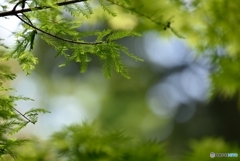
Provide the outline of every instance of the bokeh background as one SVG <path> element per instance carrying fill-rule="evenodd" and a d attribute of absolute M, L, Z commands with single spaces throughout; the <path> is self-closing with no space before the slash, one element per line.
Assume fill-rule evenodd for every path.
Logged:
<path fill-rule="evenodd" d="M 33 107 L 40 107 L 50 110 L 51 114 L 40 115 L 36 125 L 29 125 L 19 133 L 20 136 L 33 135 L 45 140 L 54 132 L 71 123 L 93 122 L 106 130 L 115 129 L 121 129 L 127 133 L 146 139 L 154 139 L 160 142 L 166 142 L 171 154 L 182 154 L 188 147 L 189 142 L 193 139 L 201 139 L 207 137 L 219 137 L 230 143 L 240 144 L 240 124 L 239 101 L 238 94 L 229 98 L 213 93 L 213 84 L 210 76 L 218 67 L 212 63 L 212 50 L 202 44 L 206 43 L 208 39 L 202 40 L 201 36 L 208 33 L 204 33 L 200 36 L 196 32 L 205 27 L 213 27 L 202 17 L 204 12 L 220 14 L 223 9 L 214 12 L 217 6 L 212 5 L 215 1 L 201 3 L 209 10 L 205 11 L 197 11 L 197 1 L 167 1 L 165 2 L 156 2 L 155 8 L 162 8 L 161 14 L 163 22 L 171 21 L 171 27 L 186 38 L 181 38 L 169 29 L 163 30 L 162 26 L 157 26 L 152 22 L 143 17 L 135 16 L 115 6 L 114 11 L 120 16 L 110 17 L 96 6 L 96 13 L 79 28 L 79 32 L 108 29 L 135 29 L 141 33 L 142 37 L 131 37 L 122 39 L 118 42 L 127 46 L 132 53 L 144 59 L 144 62 L 137 62 L 127 57 L 122 57 L 132 79 L 129 80 L 113 72 L 111 79 L 107 79 L 103 76 L 100 62 L 94 56 L 89 63 L 89 67 L 86 73 L 80 74 L 80 65 L 73 62 L 63 68 L 57 67 L 66 60 L 62 57 L 55 57 L 56 51 L 38 37 L 35 42 L 34 53 L 38 58 L 39 62 L 32 74 L 28 76 L 20 70 L 17 62 L 10 62 L 13 69 L 17 74 L 17 79 L 12 82 L 17 91 L 16 95 L 22 95 L 35 99 L 31 102 L 19 101 L 16 108 L 23 112 Z M 6 19 L 0 18 L 0 35 L 9 46 L 14 45 L 14 38 L 11 34 L 20 28 L 20 22 L 15 18 Z M 221 55 L 227 51 L 220 42 L 215 42 L 220 45 L 214 48 L 214 53 Z M 154 10 L 151 5 L 146 5 L 145 9 L 149 12 Z M 194 25 L 197 30 L 190 30 Z M 214 36 L 208 34 L 209 40 Z M 227 27 L 232 25 L 225 22 Z M 222 0 L 219 5 L 226 2 Z M 211 17 L 218 18 L 216 14 Z M 71 15 L 63 13 L 67 17 Z M 193 46 L 199 42 L 198 46 Z"/>

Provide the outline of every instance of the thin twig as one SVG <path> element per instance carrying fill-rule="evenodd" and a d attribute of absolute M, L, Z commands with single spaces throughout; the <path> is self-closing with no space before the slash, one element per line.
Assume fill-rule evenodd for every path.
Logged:
<path fill-rule="evenodd" d="M 68 39 L 67 39 L 60 37 L 57 36 L 47 32 L 32 25 L 20 17 L 21 16 L 16 15 L 14 15 L 18 18 L 23 22 L 36 30 L 41 32 L 45 34 L 60 40 L 70 43 L 76 44 L 89 45 L 94 45 L 101 44 L 105 43 L 105 41 L 91 42 L 81 42 Z"/>
<path fill-rule="evenodd" d="M 23 16 L 27 19 L 29 23 L 33 26 L 33 24 L 29 18 L 28 18 L 26 14 L 22 13 Z"/>
<path fill-rule="evenodd" d="M 39 7 L 29 8 L 24 9 L 16 10 L 16 8 L 11 10 L 11 11 L 0 12 L 0 17 L 12 16 L 16 16 L 14 15 L 27 12 L 41 10 L 50 8 L 52 7 L 46 6 L 43 7 Z M 56 3 L 57 6 L 62 6 L 76 3 L 81 2 L 88 1 L 86 0 L 70 0 L 68 1 L 67 1 Z M 23 1 L 19 2 L 22 3 L 22 2 Z M 18 3 L 17 7 L 19 5 Z"/>
<path fill-rule="evenodd" d="M 26 17 L 29 22 L 26 21 L 17 14 L 19 13 L 15 12 L 15 11 L 18 5 L 21 4 L 21 1 L 19 2 L 14 6 L 12 11 L 14 12 L 16 17 L 29 26 L 35 29 L 36 30 L 41 32 L 45 34 L 55 38 L 66 42 L 75 44 L 90 45 L 94 45 L 106 43 L 105 41 L 91 42 L 84 42 L 76 41 L 68 39 L 67 39 L 60 37 L 57 36 L 47 32 L 33 25 L 29 18 L 24 14 L 22 15 Z"/>
<path fill-rule="evenodd" d="M 158 25 L 164 25 L 164 24 L 158 21 L 157 21 L 150 16 L 138 11 L 138 10 L 132 8 L 118 2 L 111 0 L 106 0 L 113 4 L 118 6 L 127 10 L 129 10 L 142 17 L 144 17 L 148 19 L 154 23 Z"/>
<path fill-rule="evenodd" d="M 36 124 L 29 119 L 29 118 L 24 115 L 19 111 L 15 108 L 13 107 L 14 110 L 27 120 L 27 121 L 33 123 L 31 124 Z"/>

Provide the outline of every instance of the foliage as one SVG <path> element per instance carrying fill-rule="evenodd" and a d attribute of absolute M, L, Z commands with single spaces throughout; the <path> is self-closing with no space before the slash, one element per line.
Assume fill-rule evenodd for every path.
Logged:
<path fill-rule="evenodd" d="M 219 93 L 226 95 L 230 97 L 234 96 L 238 91 L 238 90 L 240 87 L 239 81 L 240 75 L 237 74 L 240 68 L 239 63 L 239 59 L 237 58 L 233 58 L 226 56 L 222 56 L 224 57 L 220 57 L 217 59 L 219 66 L 220 64 L 220 68 L 218 72 L 213 74 L 212 77 L 212 79 L 214 83 L 214 88 L 219 91 Z M 223 78 L 225 79 L 222 79 Z"/>
<path fill-rule="evenodd" d="M 25 149 L 19 148 L 16 149 L 19 155 L 16 160 L 22 161 L 27 160 L 45 160 L 52 161 L 57 160 L 61 161 L 64 160 L 78 161 L 82 160 L 101 161 L 99 160 L 114 161 L 112 160 L 121 161 L 125 160 L 132 161 L 138 160 L 140 161 L 151 160 L 162 161 L 166 160 L 166 153 L 163 145 L 158 143 L 155 141 L 141 141 L 136 139 L 136 136 L 134 139 L 120 131 L 107 131 L 109 132 L 99 130 L 96 126 L 84 123 L 81 125 L 77 124 L 68 126 L 57 132 L 53 134 L 50 140 L 46 141 L 37 140 L 35 137 L 33 141 L 24 144 Z M 10 160 L 12 159 L 4 155 L 3 160 Z M 148 151 L 148 153 L 144 152 Z"/>
<path fill-rule="evenodd" d="M 119 131 L 115 131 L 103 132 L 95 126 L 84 123 L 81 125 L 73 125 L 63 128 L 61 131 L 54 133 L 48 143 L 38 140 L 33 141 L 23 146 L 27 149 L 18 148 L 17 152 L 21 155 L 16 159 L 20 161 L 25 160 L 40 160 L 40 159 L 49 161 L 58 160 L 63 161 L 61 160 L 77 161 L 84 160 L 98 161 L 102 160 L 111 161 L 124 161 L 122 160 L 135 161 L 135 160 L 144 161 L 149 160 L 162 161 L 166 160 L 166 153 L 163 146 L 155 141 L 146 141 L 144 142 L 131 137 Z M 11 160 L 10 158 L 4 157 L 5 160 Z M 38 143 L 41 142 L 41 145 Z M 144 152 L 148 151 L 148 153 Z"/>
<path fill-rule="evenodd" d="M 138 36 L 140 35 L 132 31 L 113 31 L 109 29 L 104 31 L 100 31 L 78 32 L 77 30 L 83 23 L 75 18 L 81 15 L 88 18 L 92 15 L 92 9 L 88 2 L 84 2 L 84 8 L 76 4 L 67 5 L 63 7 L 58 6 L 62 3 L 55 3 L 55 1 L 42 2 L 34 1 L 28 6 L 35 6 L 31 8 L 38 6 L 42 8 L 46 6 L 52 9 L 43 9 L 40 11 L 33 11 L 30 13 L 22 13 L 22 16 L 16 15 L 23 23 L 23 30 L 16 34 L 17 42 L 14 50 L 3 59 L 8 60 L 11 58 L 17 59 L 22 67 L 22 68 L 28 75 L 30 72 L 38 62 L 37 58 L 30 52 L 33 48 L 36 34 L 40 36 L 45 41 L 50 45 L 52 45 L 58 52 L 56 56 L 64 56 L 67 61 L 63 64 L 60 65 L 60 67 L 64 66 L 73 61 L 79 62 L 81 66 L 80 72 L 84 73 L 87 69 L 88 63 L 91 59 L 91 55 L 96 55 L 103 63 L 103 73 L 107 78 L 111 78 L 111 69 L 114 68 L 116 72 L 122 74 L 125 78 L 130 78 L 121 60 L 120 54 L 121 52 L 138 61 L 143 61 L 139 58 L 130 53 L 127 48 L 116 43 L 116 40 L 129 36 Z M 96 41 L 90 42 L 84 41 L 85 38 L 90 36 L 96 37 Z M 71 19 L 67 18 L 63 15 L 59 14 L 60 9 L 62 13 L 71 13 Z M 17 3 L 12 11 L 16 11 L 16 7 L 20 4 Z M 107 7 L 101 3 L 104 10 L 107 10 Z M 73 52 L 69 54 L 69 51 L 75 51 Z M 71 36 L 71 40 L 67 38 Z M 45 16 L 50 15 L 52 16 Z"/>
<path fill-rule="evenodd" d="M 15 47 L 9 52 L 2 56 L 2 60 L 6 61 L 12 58 L 17 60 L 28 76 L 38 62 L 38 59 L 33 54 L 34 44 L 36 35 L 40 36 L 46 42 L 54 47 L 58 52 L 56 56 L 62 56 L 66 58 L 66 62 L 59 67 L 65 66 L 72 61 L 75 61 L 81 64 L 80 72 L 85 72 L 92 55 L 98 56 L 103 65 L 103 72 L 106 78 L 110 78 L 112 67 L 118 73 L 122 74 L 124 77 L 129 78 L 127 71 L 121 60 L 120 53 L 124 53 L 135 60 L 140 61 L 143 60 L 130 53 L 127 48 L 116 43 L 116 40 L 129 36 L 140 36 L 136 32 L 123 30 L 119 31 L 108 30 L 100 31 L 78 32 L 77 29 L 84 23 L 80 21 L 75 17 L 83 16 L 89 18 L 93 12 L 89 2 L 82 2 L 85 5 L 82 7 L 75 2 L 81 2 L 81 1 L 68 1 L 55 3 L 57 1 L 42 1 L 34 0 L 30 2 L 28 1 L 17 1 L 13 0 L 8 2 L 10 4 L 15 4 L 11 11 L 7 12 L 10 7 L 7 5 L 1 5 L 2 9 L 1 17 L 11 16 L 15 16 L 22 21 L 22 28 L 19 32 L 15 33 L 16 41 Z M 24 127 L 30 122 L 35 124 L 39 113 L 46 113 L 49 111 L 42 109 L 33 109 L 28 111 L 23 114 L 14 107 L 17 100 L 32 100 L 21 96 L 12 96 L 8 94 L 11 89 L 3 86 L 3 82 L 1 82 L 1 95 L 0 99 L 1 109 L 1 155 L 5 154 L 9 154 L 13 157 L 17 157 L 13 150 L 15 146 L 25 142 L 27 140 L 21 139 L 16 140 L 8 138 L 7 135 L 13 134 L 15 133 Z M 16 76 L 10 72 L 7 67 L 2 65 L 1 68 L 1 81 L 8 79 L 13 80 Z M 89 43 L 83 39 L 90 36 L 94 36 L 97 40 Z M 100 0 L 101 7 L 110 14 L 111 12 L 105 4 Z M 72 15 L 70 19 L 65 16 L 66 12 Z M 8 49 L 8 48 L 5 44 L 1 43 L 1 47 Z M 20 5 L 23 10 L 17 10 Z M 74 51 L 70 53 L 69 51 Z"/>
<path fill-rule="evenodd" d="M 205 138 L 199 141 L 192 141 L 190 144 L 191 151 L 189 151 L 185 157 L 185 160 L 188 161 L 202 160 L 207 161 L 209 160 L 210 161 L 214 159 L 215 160 L 224 160 L 228 161 L 233 160 L 239 160 L 238 157 L 225 157 L 223 158 L 219 157 L 211 158 L 210 156 L 210 152 L 221 153 L 240 153 L 240 150 L 238 146 L 227 143 L 221 139 L 219 138 Z"/>
<path fill-rule="evenodd" d="M 102 65 L 103 74 L 106 78 L 110 78 L 113 70 L 126 78 L 130 78 L 127 70 L 122 60 L 122 53 L 137 61 L 143 60 L 134 55 L 124 46 L 117 42 L 123 38 L 131 36 L 140 36 L 139 32 L 154 29 L 158 31 L 172 31 L 170 33 L 180 38 L 185 38 L 201 53 L 208 51 L 215 51 L 219 49 L 222 52 L 211 52 L 210 58 L 217 69 L 211 76 L 214 89 L 214 94 L 220 92 L 228 96 L 233 96 L 238 92 L 240 87 L 239 82 L 239 37 L 238 30 L 231 32 L 238 27 L 239 17 L 235 16 L 238 10 L 239 2 L 235 1 L 222 0 L 218 1 L 214 0 L 204 1 L 194 0 L 187 4 L 182 0 L 157 1 L 153 0 L 147 1 L 142 0 L 138 1 L 122 0 L 100 0 L 96 1 L 78 0 L 59 1 L 51 0 L 36 0 L 28 1 L 8 0 L 6 4 L 0 6 L 1 8 L 0 17 L 16 16 L 21 22 L 21 30 L 14 34 L 16 38 L 16 42 L 15 47 L 11 48 L 0 41 L 0 46 L 8 53 L 1 56 L 1 60 L 6 61 L 10 59 L 16 59 L 28 76 L 38 62 L 38 58 L 33 54 L 36 36 L 40 37 L 44 41 L 55 48 L 57 52 L 56 57 L 64 57 L 67 61 L 58 66 L 63 67 L 72 62 L 76 62 L 80 64 L 80 73 L 86 72 L 88 65 L 93 57 L 98 57 Z M 63 156 L 68 160 L 79 160 L 83 158 L 86 160 L 163 160 L 165 156 L 162 146 L 155 142 L 151 142 L 136 144 L 120 132 L 105 133 L 103 134 L 94 127 L 83 124 L 83 126 L 78 125 L 74 125 L 67 127 L 62 131 L 54 134 L 51 141 L 57 144 L 53 148 L 57 154 Z M 26 100 L 30 101 L 32 99 L 21 96 L 14 96 L 10 94 L 14 89 L 6 87 L 6 81 L 15 79 L 16 75 L 10 72 L 9 68 L 5 65 L 0 65 L 0 88 L 1 92 L 0 99 L 0 115 L 1 119 L 0 126 L 0 156 L 4 158 L 8 154 L 14 158 L 16 157 L 15 147 L 27 141 L 26 139 L 16 139 L 9 135 L 15 134 L 29 123 L 36 124 L 39 113 L 46 113 L 49 111 L 42 109 L 33 109 L 26 112 L 24 114 L 16 109 L 16 101 L 21 100 Z M 131 30 L 122 29 L 117 31 L 115 28 L 99 31 L 91 31 L 79 32 L 79 28 L 84 26 L 89 19 L 96 17 L 96 13 L 100 7 L 106 15 L 115 17 L 127 12 L 130 18 L 133 16 L 134 25 Z M 202 154 L 194 143 L 192 147 L 194 151 L 192 155 L 187 158 L 187 160 L 194 160 Z M 200 147 L 205 147 L 205 143 L 210 146 L 216 141 L 208 140 L 202 143 Z M 216 142 L 228 150 L 232 150 L 220 140 Z M 165 32 L 161 35 L 169 35 L 170 32 Z M 226 7 L 229 12 L 220 9 Z M 173 24 L 173 19 L 178 22 Z"/>
<path fill-rule="evenodd" d="M 18 147 L 17 152 L 21 155 L 16 159 L 19 161 L 30 160 L 34 161 L 41 160 L 45 160 L 52 161 L 56 160 L 73 161 L 77 160 L 78 161 L 85 160 L 98 161 L 102 160 L 109 161 L 117 160 L 115 161 L 146 161 L 150 160 L 155 161 L 171 161 L 171 157 L 166 157 L 166 144 L 158 143 L 154 140 L 148 141 L 129 136 L 120 131 L 104 131 L 104 132 L 92 124 L 83 123 L 82 125 L 77 124 L 64 127 L 62 130 L 54 133 L 48 141 L 37 140 L 36 138 L 32 141 L 24 145 L 24 149 Z M 209 161 L 214 158 L 210 158 L 210 152 L 221 153 L 240 153 L 240 148 L 224 141 L 220 138 L 216 138 L 208 137 L 209 138 L 204 138 L 198 141 L 194 140 L 190 141 L 190 150 L 184 152 L 183 158 L 177 160 L 189 161 L 204 160 Z M 214 160 L 238 160 L 238 157 L 232 157 L 226 158 L 215 157 Z M 10 158 L 4 157 L 5 160 L 11 160 Z"/>
<path fill-rule="evenodd" d="M 15 79 L 16 75 L 10 72 L 9 67 L 3 64 L 0 67 L 1 74 L 0 81 L 0 135 L 0 147 L 1 149 L 0 156 L 7 154 L 11 155 L 12 157 L 16 157 L 16 153 L 14 152 L 14 148 L 24 143 L 29 140 L 23 139 L 17 139 L 13 137 L 8 137 L 16 133 L 24 127 L 29 123 L 31 123 L 35 124 L 39 113 L 45 113 L 49 111 L 42 109 L 33 109 L 28 111 L 24 114 L 23 114 L 15 108 L 16 104 L 16 101 L 23 100 L 30 100 L 32 99 L 26 97 L 9 95 L 8 93 L 14 89 L 10 88 L 7 88 L 5 83 L 7 80 L 11 80 Z"/>
<path fill-rule="evenodd" d="M 130 137 L 125 135 L 123 132 L 115 131 L 106 132 L 102 132 L 95 127 L 95 126 L 84 124 L 82 126 L 78 125 L 72 125 L 63 129 L 62 131 L 55 133 L 52 137 L 52 142 L 54 143 L 55 149 L 58 155 L 62 159 L 66 158 L 66 160 L 103 160 L 110 161 L 114 160 L 118 161 L 123 160 L 140 160 L 138 161 L 145 160 L 164 160 L 165 156 L 165 152 L 162 146 L 156 142 L 152 141 L 152 142 L 143 143 L 136 141 Z M 148 153 L 144 152 L 148 151 Z"/>
<path fill-rule="evenodd" d="M 239 35 L 239 30 L 235 30 L 238 26 L 239 17 L 235 13 L 238 9 L 239 1 L 215 0 L 206 1 L 194 0 L 187 4 L 182 1 L 177 0 L 173 0 L 177 4 L 182 7 L 184 7 L 184 11 L 178 15 L 178 25 L 177 29 L 180 33 L 185 35 L 187 41 L 197 50 L 202 54 L 208 55 L 213 62 L 212 66 L 218 70 L 213 70 L 211 74 L 212 84 L 214 89 L 212 94 L 216 95 L 219 94 L 226 96 L 232 97 L 234 95 L 238 94 L 239 88 L 239 72 L 235 72 L 238 67 L 240 50 L 238 43 L 239 44 L 240 39 L 238 35 Z M 226 13 L 226 10 L 231 11 Z M 234 73 L 234 76 L 231 74 L 228 73 Z"/>

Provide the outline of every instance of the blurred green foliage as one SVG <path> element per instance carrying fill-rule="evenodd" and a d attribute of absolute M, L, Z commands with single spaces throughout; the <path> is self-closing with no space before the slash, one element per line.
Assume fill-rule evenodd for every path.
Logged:
<path fill-rule="evenodd" d="M 219 157 L 211 158 L 210 156 L 210 152 L 219 153 L 235 153 L 239 154 L 240 153 L 240 149 L 238 146 L 227 143 L 221 139 L 219 138 L 204 138 L 204 139 L 197 141 L 196 140 L 191 142 L 190 145 L 191 152 L 190 150 L 187 154 L 186 152 L 185 159 L 183 160 L 190 161 L 195 161 L 199 160 L 208 161 L 215 160 L 220 161 L 225 160 L 223 161 L 238 160 L 240 159 L 237 157 Z"/>
<path fill-rule="evenodd" d="M 153 140 L 148 141 L 131 136 L 119 131 L 103 131 L 94 125 L 84 123 L 80 125 L 78 124 L 68 126 L 59 131 L 54 133 L 48 141 L 41 141 L 36 138 L 31 142 L 24 145 L 24 148 L 18 148 L 17 151 L 19 154 L 17 161 L 23 161 L 28 160 L 35 161 L 39 160 L 46 161 L 52 161 L 56 160 L 63 161 L 110 161 L 170 161 L 174 160 L 185 161 L 196 161 L 200 160 L 207 161 L 213 160 L 210 156 L 210 152 L 221 153 L 240 153 L 240 149 L 239 146 L 230 144 L 219 138 L 204 138 L 198 141 L 192 140 L 189 145 L 190 149 L 185 151 L 181 156 L 175 156 L 167 155 L 166 149 L 166 145 L 161 143 L 161 144 Z M 213 159 L 218 161 L 227 160 L 239 160 L 238 157 L 216 157 Z M 11 158 L 3 157 L 4 160 L 12 160 Z"/>
<path fill-rule="evenodd" d="M 64 66 L 73 61 L 81 65 L 80 71 L 85 72 L 92 59 L 97 56 L 102 64 L 103 73 L 106 78 L 115 77 L 110 81 L 108 93 L 102 102 L 103 109 L 98 119 L 101 130 L 94 126 L 86 124 L 69 126 L 60 131 L 53 134 L 50 140 L 44 141 L 33 138 L 34 142 L 26 144 L 21 148 L 16 147 L 27 140 L 8 139 L 5 135 L 10 131 L 16 132 L 28 123 L 19 116 L 13 108 L 14 101 L 27 98 L 9 96 L 4 93 L 11 89 L 0 86 L 3 92 L 1 96 L 1 138 L 0 147 L 2 160 L 13 160 L 5 153 L 14 157 L 18 156 L 17 160 L 67 160 L 71 161 L 80 160 L 89 160 L 108 161 L 116 160 L 145 161 L 172 160 L 169 152 L 165 150 L 165 146 L 156 141 L 145 141 L 140 131 L 146 132 L 148 136 L 155 136 L 155 129 L 166 120 L 154 116 L 147 107 L 144 100 L 149 84 L 156 81 L 154 73 L 150 73 L 147 65 L 137 69 L 141 72 L 131 73 L 132 80 L 128 81 L 111 73 L 111 68 L 129 79 L 128 73 L 122 62 L 122 52 L 135 60 L 142 60 L 130 53 L 126 47 L 117 43 L 116 40 L 129 36 L 138 36 L 136 32 L 143 33 L 150 30 L 157 30 L 160 36 L 170 37 L 175 36 L 185 39 L 200 54 L 204 54 L 210 58 L 214 70 L 210 72 L 214 95 L 221 94 L 232 97 L 238 93 L 240 87 L 239 78 L 239 61 L 240 49 L 238 44 L 240 40 L 238 27 L 240 19 L 238 14 L 240 1 L 216 0 L 193 0 L 188 2 L 180 0 L 168 0 L 162 1 L 150 0 L 146 1 L 142 0 L 137 1 L 123 0 L 104 0 L 85 2 L 85 10 L 78 6 L 74 5 L 64 8 L 73 17 L 69 19 L 59 14 L 62 8 L 57 6 L 54 1 L 43 1 L 33 0 L 29 6 L 51 6 L 51 10 L 36 11 L 26 14 L 29 18 L 24 17 L 24 30 L 17 34 L 17 44 L 11 53 L 5 56 L 5 60 L 16 58 L 28 75 L 38 62 L 37 57 L 31 53 L 35 47 L 36 30 L 31 23 L 30 18 L 36 21 L 35 25 L 41 29 L 39 35 L 42 39 L 57 50 L 57 56 L 62 56 L 66 62 L 59 66 Z M 193 161 L 202 160 L 213 160 L 209 157 L 210 152 L 221 153 L 240 153 L 239 147 L 226 142 L 222 139 L 209 138 L 198 141 L 190 143 L 190 151 L 185 153 L 179 160 Z M 112 30 L 93 31 L 89 28 L 83 32 L 78 31 L 80 27 L 84 28 L 84 25 L 97 24 L 100 18 Z M 15 78 L 5 66 L 1 66 L 1 81 Z M 123 132 L 111 131 L 112 127 L 120 129 L 119 125 L 124 125 L 125 130 L 134 134 L 133 138 L 126 136 Z M 48 112 L 44 110 L 29 112 L 35 124 L 38 112 Z M 61 36 L 68 41 L 62 42 L 52 38 L 50 34 Z M 238 158 L 214 158 L 214 160 L 238 160 Z M 3 12 L 7 10 L 8 6 L 1 5 Z M 42 34 L 41 30 L 49 32 L 49 36 Z M 13 125 L 21 125 L 17 128 L 11 129 Z M 85 41 L 94 37 L 94 42 Z M 133 67 L 129 67 L 130 71 L 135 71 Z M 15 0 L 8 3 L 16 4 Z M 7 48 L 4 44 L 0 43 L 2 47 Z M 149 73 L 143 76 L 142 72 Z M 177 161 L 178 156 L 173 156 Z M 74 45 L 68 42 L 74 41 Z M 144 122 L 144 118 L 148 118 L 148 120 Z"/>

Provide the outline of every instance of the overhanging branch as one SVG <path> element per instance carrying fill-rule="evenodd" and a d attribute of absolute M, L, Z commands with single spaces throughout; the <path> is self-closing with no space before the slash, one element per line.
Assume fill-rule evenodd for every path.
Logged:
<path fill-rule="evenodd" d="M 19 19 L 24 23 L 31 27 L 32 28 L 36 30 L 34 31 L 39 31 L 45 34 L 55 38 L 66 42 L 75 44 L 90 45 L 94 45 L 101 44 L 105 43 L 105 41 L 91 42 L 86 42 L 76 41 L 59 37 L 43 30 L 33 25 L 31 21 L 24 13 L 27 12 L 33 11 L 47 9 L 51 7 L 37 7 L 24 9 L 18 10 L 15 9 L 23 2 L 21 1 L 17 2 L 11 11 L 2 12 L 0 13 L 0 17 L 11 16 L 15 16 Z M 62 6 L 72 4 L 79 2 L 88 1 L 86 0 L 70 0 L 68 1 L 56 3 L 57 6 Z M 26 21 L 17 14 L 22 14 L 28 21 L 28 22 Z"/>
<path fill-rule="evenodd" d="M 0 12 L 0 17 L 13 16 L 17 15 L 15 14 L 30 12 L 30 11 L 34 11 L 46 9 L 51 8 L 47 6 L 44 7 L 39 7 L 29 8 L 17 10 L 13 9 L 14 10 L 8 11 Z M 67 1 L 56 3 L 57 6 L 62 6 L 76 3 L 86 1 L 88 0 L 70 0 L 68 1 Z"/>
<path fill-rule="evenodd" d="M 76 41 L 68 39 L 67 39 L 60 37 L 57 36 L 42 30 L 42 29 L 36 27 L 32 24 L 26 21 L 19 16 L 17 15 L 15 16 L 18 18 L 23 22 L 37 31 L 39 31 L 45 34 L 55 38 L 66 42 L 75 44 L 88 45 L 96 45 L 106 43 L 105 41 L 91 42 L 86 42 Z"/>

